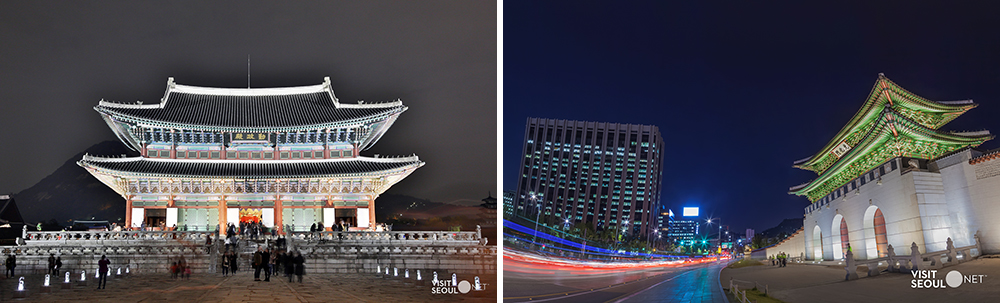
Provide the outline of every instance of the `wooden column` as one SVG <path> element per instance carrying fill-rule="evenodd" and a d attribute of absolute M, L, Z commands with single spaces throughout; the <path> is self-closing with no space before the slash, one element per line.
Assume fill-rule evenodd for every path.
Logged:
<path fill-rule="evenodd" d="M 277 194 L 275 199 L 274 210 L 274 217 L 275 215 L 274 221 L 276 227 L 281 227 L 282 234 L 286 234 L 283 224 L 283 208 L 280 194 Z"/>
<path fill-rule="evenodd" d="M 368 204 L 369 218 L 369 226 L 368 228 L 374 229 L 375 224 L 376 220 L 375 215 L 375 200 L 373 199 L 371 200 L 370 200 Z"/>
<path fill-rule="evenodd" d="M 125 227 L 130 228 L 132 227 L 131 223 L 132 215 L 132 210 L 133 206 L 132 201 L 134 195 L 129 195 L 126 200 L 126 210 L 125 223 Z"/>
<path fill-rule="evenodd" d="M 219 215 L 218 214 L 219 222 L 219 235 L 224 236 L 227 229 L 227 207 L 226 202 L 225 195 L 220 195 L 219 204 L 218 203 Z"/>

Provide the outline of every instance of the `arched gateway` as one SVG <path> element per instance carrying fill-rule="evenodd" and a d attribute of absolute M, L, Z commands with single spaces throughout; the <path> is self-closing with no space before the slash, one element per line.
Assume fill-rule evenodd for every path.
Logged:
<path fill-rule="evenodd" d="M 949 157 L 967 148 L 977 146 L 994 137 L 989 131 L 945 131 L 940 128 L 978 105 L 971 100 L 935 101 L 918 96 L 894 83 L 880 73 L 863 105 L 842 129 L 815 153 L 793 163 L 793 167 L 811 171 L 817 174 L 811 181 L 789 188 L 789 193 L 807 198 L 811 203 L 804 208 L 804 222 L 829 228 L 830 257 L 839 258 L 843 256 L 847 244 L 851 243 L 855 259 L 874 259 L 887 254 L 887 230 L 893 230 L 894 242 L 907 243 L 935 242 L 943 248 L 948 226 L 949 210 L 937 210 L 937 196 L 947 182 L 942 181 L 947 175 L 940 171 L 931 171 L 959 164 L 964 161 L 936 162 L 943 157 Z M 813 240 L 805 245 L 818 257 L 822 249 L 819 227 L 815 226 Z M 931 201 L 921 198 L 921 206 L 908 201 L 915 191 L 929 193 Z M 918 220 L 891 219 L 895 216 L 919 216 Z M 880 204 L 891 213 L 885 214 L 874 204 Z M 853 244 L 848 227 L 855 228 Z M 962 176 L 953 187 L 965 184 Z M 859 222 L 861 226 L 848 226 L 848 222 Z M 889 215 L 888 229 L 884 215 Z"/>

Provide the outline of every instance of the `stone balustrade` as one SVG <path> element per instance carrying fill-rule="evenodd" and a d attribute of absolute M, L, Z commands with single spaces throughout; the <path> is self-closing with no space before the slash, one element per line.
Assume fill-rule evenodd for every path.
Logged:
<path fill-rule="evenodd" d="M 214 236 L 216 232 L 198 231 L 84 231 L 39 231 L 33 232 L 29 231 L 24 238 L 26 244 L 36 245 L 63 245 L 72 244 L 85 245 L 89 244 L 94 245 L 99 245 L 114 244 L 107 242 L 138 241 L 144 242 L 157 241 L 171 241 L 175 240 L 184 241 L 200 241 L 204 242 L 207 236 Z"/>
<path fill-rule="evenodd" d="M 474 245 L 479 243 L 481 239 L 476 232 L 421 231 L 395 231 L 379 232 L 359 231 L 337 232 L 324 231 L 322 232 L 295 232 L 288 235 L 289 239 L 306 242 L 326 242 L 330 241 L 346 243 L 379 243 L 390 244 L 409 243 L 415 245 Z"/>
<path fill-rule="evenodd" d="M 384 232 L 351 231 L 341 232 L 290 233 L 286 239 L 289 247 L 305 256 L 308 271 L 312 273 L 356 273 L 373 272 L 378 266 L 440 271 L 464 274 L 495 274 L 497 266 L 497 247 L 480 245 L 478 233 L 472 232 L 452 232 L 436 231 L 406 232 L 400 231 Z M 44 274 L 49 254 L 61 256 L 64 271 L 78 272 L 82 270 L 93 271 L 100 256 L 105 255 L 111 260 L 113 268 L 128 266 L 133 273 L 166 273 L 171 263 L 183 255 L 195 273 L 218 272 L 218 254 L 224 247 L 222 239 L 215 239 L 215 232 L 181 231 L 77 231 L 73 232 L 27 232 L 24 245 L 0 248 L 2 254 L 16 254 L 18 258 L 18 270 Z M 239 240 L 242 253 L 241 269 L 248 269 L 249 253 L 268 239 L 271 244 L 277 238 L 265 234 L 256 241 Z M 204 245 L 206 236 L 212 236 L 214 245 L 209 247 Z"/>
<path fill-rule="evenodd" d="M 954 247 L 951 238 L 947 239 L 948 247 L 946 250 L 926 253 L 920 253 L 916 243 L 912 243 L 910 256 L 897 256 L 894 252 L 894 248 L 890 245 L 887 246 L 887 257 L 858 261 L 853 260 L 853 254 L 849 254 L 845 259 L 846 263 L 845 269 L 848 273 L 847 280 L 858 279 L 857 275 L 851 275 L 851 273 L 856 273 L 859 266 L 864 265 L 868 267 L 868 276 L 876 276 L 880 274 L 879 265 L 885 263 L 889 272 L 895 272 L 902 273 L 920 269 L 940 269 L 944 267 L 955 265 L 973 260 L 982 254 L 980 238 L 980 234 L 978 231 L 974 236 L 975 244 L 962 247 Z"/>

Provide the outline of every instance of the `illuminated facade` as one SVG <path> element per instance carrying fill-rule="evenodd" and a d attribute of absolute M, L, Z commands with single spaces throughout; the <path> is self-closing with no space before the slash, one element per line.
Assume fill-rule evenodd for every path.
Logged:
<path fill-rule="evenodd" d="M 358 154 L 374 145 L 407 107 L 400 102 L 343 104 L 335 96 L 328 77 L 319 85 L 278 88 L 211 88 L 176 84 L 170 77 L 164 97 L 155 104 L 100 102 L 95 108 L 121 141 L 131 149 L 139 153 L 139 157 L 101 157 L 86 155 L 78 164 L 126 199 L 126 222 L 128 226 L 185 226 L 191 230 L 213 230 L 216 226 L 243 221 L 261 221 L 267 226 L 293 226 L 296 231 L 307 230 L 313 223 L 322 222 L 326 228 L 343 221 L 358 229 L 366 229 L 375 224 L 375 198 L 424 164 L 418 157 L 365 157 Z"/>
<path fill-rule="evenodd" d="M 656 205 L 658 204 L 661 178 L 663 141 L 657 126 L 529 118 L 526 127 L 519 180 L 514 203 L 513 213 L 534 219 L 540 206 L 542 216 L 556 216 L 560 224 L 566 220 L 591 224 L 597 229 L 613 228 L 629 234 L 643 238 L 656 228 Z M 531 193 L 535 193 L 536 201 L 531 200 Z"/>
<path fill-rule="evenodd" d="M 502 198 L 503 198 L 503 218 L 510 218 L 513 214 L 513 208 L 514 210 L 513 202 L 516 195 L 514 191 L 504 190 Z"/>
<path fill-rule="evenodd" d="M 700 222 L 693 220 L 670 220 L 668 226 L 667 238 L 681 245 L 688 245 L 692 244 L 695 238 L 699 233 Z"/>
<path fill-rule="evenodd" d="M 835 260 L 843 258 L 849 243 L 857 259 L 872 259 L 885 256 L 890 244 L 897 255 L 909 255 L 912 242 L 923 252 L 945 250 L 948 237 L 952 239 L 956 247 L 973 244 L 975 232 L 980 231 L 984 251 L 988 253 L 1000 252 L 1000 211 L 996 203 L 1000 197 L 1000 164 L 993 162 L 991 156 L 996 152 L 985 152 L 974 147 L 994 137 L 987 131 L 963 132 L 939 130 L 946 124 L 977 105 L 971 100 L 949 101 L 931 101 L 907 91 L 880 74 L 871 93 L 862 107 L 839 133 L 814 156 L 794 162 L 795 167 L 817 172 L 818 178 L 791 188 L 789 193 L 806 197 L 812 202 L 805 210 L 804 229 L 804 256 L 811 260 Z"/>

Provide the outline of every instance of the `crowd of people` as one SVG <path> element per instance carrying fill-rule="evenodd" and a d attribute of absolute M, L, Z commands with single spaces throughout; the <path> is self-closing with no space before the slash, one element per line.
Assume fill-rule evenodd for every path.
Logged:
<path fill-rule="evenodd" d="M 55 254 L 50 254 L 50 256 L 48 259 L 47 266 L 48 272 L 51 276 L 56 277 L 60 275 L 60 270 L 63 264 L 62 263 L 61 256 L 55 256 Z"/>
<path fill-rule="evenodd" d="M 185 279 L 190 279 L 191 271 L 191 267 L 186 261 L 183 255 L 179 257 L 178 261 L 174 262 L 173 263 L 170 268 L 171 276 L 172 279 L 184 278 Z"/>
<path fill-rule="evenodd" d="M 297 276 L 300 283 L 302 282 L 302 277 L 305 273 L 305 260 L 300 252 L 287 252 L 283 250 L 267 248 L 260 246 L 251 256 L 250 265 L 254 272 L 254 281 L 258 281 L 269 282 L 272 275 L 278 275 L 282 273 L 288 277 L 290 283 L 293 281 L 293 276 Z M 221 267 L 223 276 L 234 275 L 239 271 L 239 259 L 238 252 L 227 250 L 220 258 Z M 261 278 L 261 272 L 264 276 L 263 281 Z"/>
<path fill-rule="evenodd" d="M 787 260 L 788 256 L 787 254 L 783 252 L 779 252 L 777 255 L 773 255 L 769 257 L 770 260 L 772 264 L 770 265 L 774 266 L 776 265 L 780 267 L 785 267 L 787 264 Z"/>

